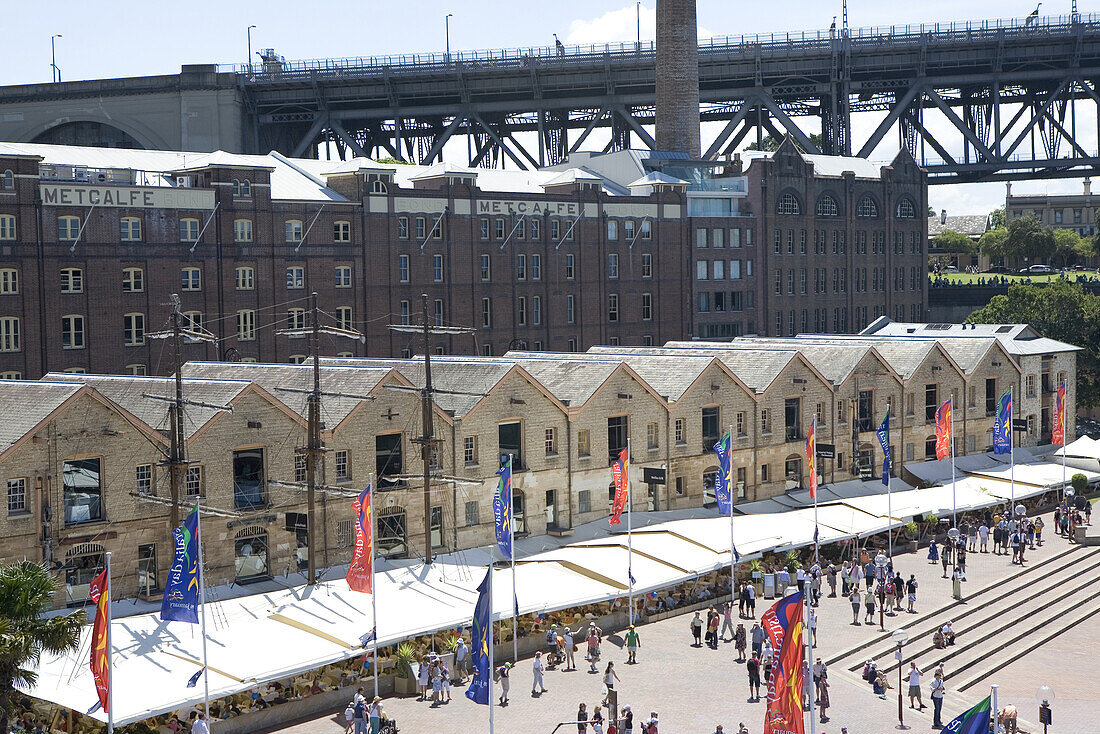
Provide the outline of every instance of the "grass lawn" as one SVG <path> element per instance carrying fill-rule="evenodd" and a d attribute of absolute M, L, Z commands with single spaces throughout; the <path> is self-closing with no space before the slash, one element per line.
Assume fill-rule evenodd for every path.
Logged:
<path fill-rule="evenodd" d="M 1059 274 L 1041 275 L 1032 275 L 1028 276 L 1016 274 L 1009 275 L 993 274 L 949 273 L 945 273 L 941 277 L 948 282 L 960 284 L 976 284 L 981 277 L 987 280 L 992 277 L 1002 278 L 1006 277 L 1012 282 L 1018 282 L 1028 278 L 1032 283 L 1041 282 L 1046 282 L 1059 279 Z M 1075 281 L 1077 276 L 1097 277 L 1097 271 L 1083 271 L 1067 274 L 1068 278 L 1071 282 Z M 936 279 L 935 273 L 928 273 L 931 278 Z"/>

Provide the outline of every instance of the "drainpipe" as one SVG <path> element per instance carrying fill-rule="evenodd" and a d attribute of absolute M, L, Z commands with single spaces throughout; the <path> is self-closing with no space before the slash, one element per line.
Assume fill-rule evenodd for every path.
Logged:
<path fill-rule="evenodd" d="M 754 396 L 753 427 L 753 466 L 754 470 L 753 485 L 753 501 L 759 499 L 759 491 L 760 481 L 758 468 L 759 466 L 758 455 L 759 433 L 759 401 L 758 397 Z"/>
<path fill-rule="evenodd" d="M 452 481 L 452 533 L 453 543 L 452 547 L 456 552 L 459 548 L 457 533 L 458 524 L 457 505 L 457 496 L 458 484 Z M 451 459 L 453 474 L 458 477 L 457 464 L 457 442 L 456 444 L 457 429 L 461 419 L 455 419 L 451 424 Z"/>
<path fill-rule="evenodd" d="M 671 436 L 670 432 L 671 418 L 670 411 L 666 409 L 665 436 L 666 437 L 665 460 L 666 477 L 665 479 L 666 509 L 671 509 L 671 493 L 670 484 L 672 480 L 671 463 Z M 659 510 L 656 499 L 659 494 L 655 489 L 655 510 Z"/>
<path fill-rule="evenodd" d="M 572 440 L 573 425 L 568 410 L 565 413 L 566 422 L 567 454 L 567 509 L 567 520 L 569 529 L 573 529 L 573 463 Z"/>

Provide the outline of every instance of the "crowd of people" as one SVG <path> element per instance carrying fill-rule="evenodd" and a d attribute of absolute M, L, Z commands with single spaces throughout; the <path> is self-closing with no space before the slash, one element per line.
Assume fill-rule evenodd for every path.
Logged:
<path fill-rule="evenodd" d="M 1028 276 L 1011 278 L 1006 275 L 990 274 L 980 276 L 974 279 L 953 278 L 946 274 L 929 274 L 930 285 L 935 288 L 982 286 L 1005 287 L 1016 284 L 1030 285 L 1034 282 L 1032 278 Z M 1061 270 L 1057 275 L 1059 280 L 1066 282 L 1081 283 L 1100 283 L 1100 278 L 1094 273 L 1090 274 L 1080 273 L 1073 275 Z"/>

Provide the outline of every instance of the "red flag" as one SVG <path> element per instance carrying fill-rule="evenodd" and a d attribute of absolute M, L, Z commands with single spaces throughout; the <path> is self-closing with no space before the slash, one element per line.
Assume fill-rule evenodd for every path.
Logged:
<path fill-rule="evenodd" d="M 110 676 L 108 653 L 109 596 L 107 592 L 108 582 L 108 572 L 105 568 L 90 584 L 90 597 L 97 607 L 92 630 L 90 665 L 101 706 L 104 712 L 109 712 L 108 699 Z"/>
<path fill-rule="evenodd" d="M 629 452 L 625 447 L 620 453 L 618 459 L 612 464 L 612 468 L 615 492 L 610 520 L 610 525 L 620 524 L 620 517 L 627 504 L 629 497 Z"/>
<path fill-rule="evenodd" d="M 1053 429 L 1052 445 L 1056 445 L 1065 446 L 1066 436 L 1066 412 L 1065 399 L 1066 385 L 1064 382 L 1057 387 Z"/>
<path fill-rule="evenodd" d="M 773 652 L 772 676 L 768 683 L 768 700 L 763 732 L 767 734 L 803 734 L 804 728 L 802 701 L 803 681 L 803 614 L 804 596 L 801 591 L 780 600 L 762 616 L 762 624 L 769 638 Z"/>
<path fill-rule="evenodd" d="M 806 440 L 806 453 L 809 472 L 810 492 L 810 500 L 815 498 L 818 485 L 818 477 L 816 469 L 816 415 L 811 423 Z"/>
<path fill-rule="evenodd" d="M 952 412 L 952 400 L 948 399 L 936 411 L 935 415 L 936 437 L 936 459 L 941 460 L 950 456 L 953 437 Z"/>
<path fill-rule="evenodd" d="M 352 503 L 357 520 L 356 542 L 353 556 L 346 577 L 350 589 L 362 593 L 373 593 L 373 522 L 371 497 L 372 487 L 368 486 Z"/>

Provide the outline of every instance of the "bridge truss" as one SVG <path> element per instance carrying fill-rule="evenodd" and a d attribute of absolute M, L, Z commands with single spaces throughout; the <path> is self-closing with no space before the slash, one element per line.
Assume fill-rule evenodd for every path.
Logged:
<path fill-rule="evenodd" d="M 861 29 L 785 35 L 725 37 L 699 41 L 701 119 L 712 134 L 704 157 L 717 158 L 733 152 L 745 143 L 788 134 L 807 152 L 868 157 L 893 136 L 928 170 L 931 183 L 1081 176 L 1100 170 L 1100 14 Z M 591 146 L 592 133 L 599 129 L 605 150 L 653 146 L 655 49 L 648 43 L 288 62 L 278 60 L 236 68 L 257 151 L 275 149 L 294 156 L 315 155 L 327 142 L 342 156 L 387 156 L 420 163 L 437 162 L 467 141 L 463 164 L 530 168 L 562 162 L 569 153 Z M 855 121 L 870 132 L 856 139 Z"/>

